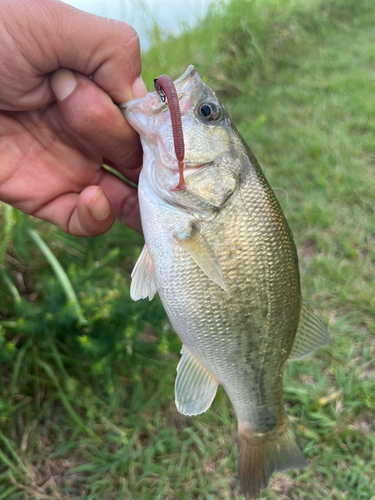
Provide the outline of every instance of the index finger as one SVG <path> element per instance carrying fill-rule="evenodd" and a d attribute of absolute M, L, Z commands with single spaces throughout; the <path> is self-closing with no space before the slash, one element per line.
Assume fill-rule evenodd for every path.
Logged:
<path fill-rule="evenodd" d="M 140 46 L 138 35 L 133 27 L 123 22 L 91 15 L 63 4 L 58 7 L 64 10 L 58 36 L 52 37 L 52 46 L 56 54 L 58 54 L 59 66 L 69 68 L 92 77 L 94 82 L 110 95 L 114 102 L 119 104 L 144 95 L 147 91 L 141 78 L 141 69 Z"/>
<path fill-rule="evenodd" d="M 79 72 L 89 77 L 109 95 L 116 104 L 146 95 L 147 91 L 141 78 L 140 46 L 138 36 L 134 28 L 123 22 L 94 15 L 81 11 L 62 2 L 54 0 L 35 0 L 31 2 L 7 1 L 5 3 L 3 23 L 9 27 L 6 40 L 9 46 L 8 52 L 4 49 L 3 57 L 11 59 L 5 61 L 5 66 L 9 65 L 16 76 L 16 85 L 9 85 L 8 93 L 5 97 L 8 107 L 3 108 L 14 110 L 36 109 L 52 101 L 53 94 L 49 84 L 48 74 L 62 67 Z M 22 50 L 11 50 L 15 41 Z"/>

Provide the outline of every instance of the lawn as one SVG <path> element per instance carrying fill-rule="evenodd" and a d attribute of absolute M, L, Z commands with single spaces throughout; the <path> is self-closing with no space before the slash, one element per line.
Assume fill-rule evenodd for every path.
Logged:
<path fill-rule="evenodd" d="M 331 342 L 302 361 L 289 363 L 284 378 L 284 402 L 308 461 L 307 469 L 274 475 L 263 497 L 272 500 L 375 500 L 375 27 L 375 3 L 369 0 L 234 0 L 212 9 L 196 27 L 168 39 L 155 29 L 151 48 L 143 56 L 143 78 L 151 91 L 153 78 L 165 72 L 175 79 L 192 63 L 222 99 L 233 120 L 259 161 L 285 212 L 298 248 L 304 297 L 329 327 Z M 151 500 L 241 500 L 236 474 L 236 418 L 225 392 L 220 390 L 210 410 L 194 419 L 179 415 L 175 409 L 173 387 L 181 343 L 170 327 L 158 297 L 134 303 L 129 297 L 130 273 L 143 245 L 142 237 L 117 224 L 106 236 L 87 239 L 74 238 L 49 225 L 0 205 L 0 445 L 0 500 L 30 499 Z"/>

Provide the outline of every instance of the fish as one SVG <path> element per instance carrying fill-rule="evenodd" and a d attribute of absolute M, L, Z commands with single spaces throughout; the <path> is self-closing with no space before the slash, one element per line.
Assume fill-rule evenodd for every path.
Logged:
<path fill-rule="evenodd" d="M 174 149 L 174 133 L 168 103 L 158 90 L 122 105 L 125 118 L 140 135 L 144 154 L 138 188 L 141 217 L 145 244 L 133 271 L 130 293 L 134 300 L 153 297 L 158 293 L 171 324 L 183 344 L 175 384 L 175 401 L 179 413 L 191 416 L 205 412 L 214 400 L 218 386 L 222 385 L 235 411 L 238 422 L 238 469 L 242 494 L 249 499 L 255 499 L 265 490 L 273 472 L 306 467 L 306 460 L 298 444 L 295 432 L 284 410 L 283 397 L 283 371 L 287 360 L 300 359 L 330 341 L 325 325 L 302 298 L 297 252 L 292 234 L 279 204 L 258 162 L 232 123 L 230 117 L 212 89 L 202 81 L 194 67 L 190 66 L 174 83 L 181 115 L 185 157 L 178 161 Z M 184 184 L 175 189 L 182 168 Z"/>

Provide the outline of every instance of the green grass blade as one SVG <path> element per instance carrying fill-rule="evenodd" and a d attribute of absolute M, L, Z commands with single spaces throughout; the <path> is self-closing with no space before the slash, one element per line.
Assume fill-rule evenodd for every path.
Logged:
<path fill-rule="evenodd" d="M 125 178 L 120 172 L 113 168 L 105 164 L 102 164 L 103 168 L 111 173 L 120 179 L 127 184 L 134 187 L 137 187 L 137 185 L 133 182 Z"/>
<path fill-rule="evenodd" d="M 0 271 L 0 277 L 1 275 L 3 281 L 8 289 L 15 303 L 16 302 L 20 302 L 21 298 L 18 291 L 16 287 L 12 281 L 9 277 L 4 271 Z"/>
<path fill-rule="evenodd" d="M 15 393 L 16 395 L 17 387 L 17 383 L 18 377 L 23 359 L 27 350 L 30 346 L 31 342 L 31 339 L 25 342 L 25 343 L 19 351 L 15 362 L 13 368 L 13 373 L 10 388 L 9 394 L 9 398 L 11 403 L 12 404 Z"/>
<path fill-rule="evenodd" d="M 11 498 L 15 498 L 10 495 L 15 492 L 20 489 L 19 488 L 18 485 L 14 485 L 9 488 L 1 494 L 0 495 L 0 500 L 8 500 Z"/>
<path fill-rule="evenodd" d="M 37 360 L 37 362 L 42 369 L 46 372 L 57 389 L 58 391 L 57 395 L 71 418 L 80 430 L 86 433 L 90 437 L 97 441 L 101 442 L 101 440 L 90 428 L 86 426 L 82 420 L 77 414 L 71 404 L 68 398 L 64 392 L 60 384 L 58 379 L 51 366 L 45 362 L 41 360 Z"/>
<path fill-rule="evenodd" d="M 50 234 L 44 236 L 52 241 L 56 241 L 60 243 L 65 247 L 75 251 L 75 255 L 81 257 L 81 258 L 85 256 L 86 250 L 85 246 L 76 242 L 61 234 L 56 231 L 55 231 Z"/>
<path fill-rule="evenodd" d="M 0 451 L 0 461 L 1 461 L 16 475 L 18 475 L 18 469 L 1 450 Z"/>
<path fill-rule="evenodd" d="M 79 321 L 82 325 L 86 325 L 89 323 L 81 311 L 81 308 L 77 296 L 69 279 L 66 273 L 60 263 L 50 249 L 42 239 L 38 233 L 31 229 L 28 232 L 53 269 L 65 293 L 67 298 L 74 306 Z"/>
<path fill-rule="evenodd" d="M 18 327 L 18 323 L 15 321 L 0 321 L 0 326 L 4 327 L 5 328 L 16 328 Z"/>
<path fill-rule="evenodd" d="M 13 213 L 15 209 L 9 205 L 5 205 L 5 212 L 6 215 L 5 220 L 5 224 L 3 229 L 2 236 L 0 243 L 0 270 L 2 267 L 4 258 L 6 251 L 8 247 L 11 236 L 11 231 L 13 223 L 14 217 Z"/>
<path fill-rule="evenodd" d="M 32 477 L 28 471 L 26 467 L 22 461 L 14 450 L 9 441 L 2 432 L 0 429 L 0 439 L 4 444 L 8 450 L 20 467 L 25 474 L 29 476 L 32 480 L 34 482 L 33 478 Z M 16 469 L 17 470 L 14 465 L 13 463 L 12 465 L 12 469 Z M 7 460 L 7 457 L 4 455 L 2 458 L 4 462 L 4 456 Z"/>

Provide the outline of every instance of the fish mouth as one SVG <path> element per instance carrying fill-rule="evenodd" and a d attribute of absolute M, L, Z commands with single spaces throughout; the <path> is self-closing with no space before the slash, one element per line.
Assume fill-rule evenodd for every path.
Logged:
<path fill-rule="evenodd" d="M 207 168 L 213 165 L 214 161 L 208 161 L 210 162 L 200 163 L 199 164 L 192 162 L 184 162 L 184 177 L 187 178 L 191 178 L 200 173 Z"/>
<path fill-rule="evenodd" d="M 149 110 L 150 114 L 158 114 L 168 109 L 168 103 L 161 101 L 155 90 L 155 92 L 150 93 L 144 97 L 119 104 L 118 106 L 123 113 L 128 112 L 132 112 L 134 107 L 135 108 L 145 101 L 147 97 L 149 101 Z M 187 94 L 187 90 L 182 90 L 177 92 L 177 96 L 179 101 Z"/>
<path fill-rule="evenodd" d="M 184 177 L 189 178 L 193 177 L 207 168 L 214 164 L 214 161 L 211 161 L 203 163 L 184 161 L 183 166 Z M 178 167 L 176 164 L 176 160 L 171 155 L 167 155 L 172 159 L 168 165 L 163 162 L 164 167 L 174 172 L 178 172 Z"/>
<path fill-rule="evenodd" d="M 119 108 L 121 109 L 123 113 L 132 109 L 138 106 L 146 100 L 150 101 L 150 108 L 152 113 L 157 114 L 167 108 L 167 103 L 160 102 L 160 98 L 156 91 L 154 91 L 141 98 L 134 99 L 130 101 L 119 104 Z M 194 66 L 190 65 L 182 75 L 174 81 L 174 83 L 179 100 L 181 100 L 186 94 L 189 90 L 189 83 L 191 79 L 195 77 L 196 74 L 199 79 L 199 77 L 196 70 Z"/>

